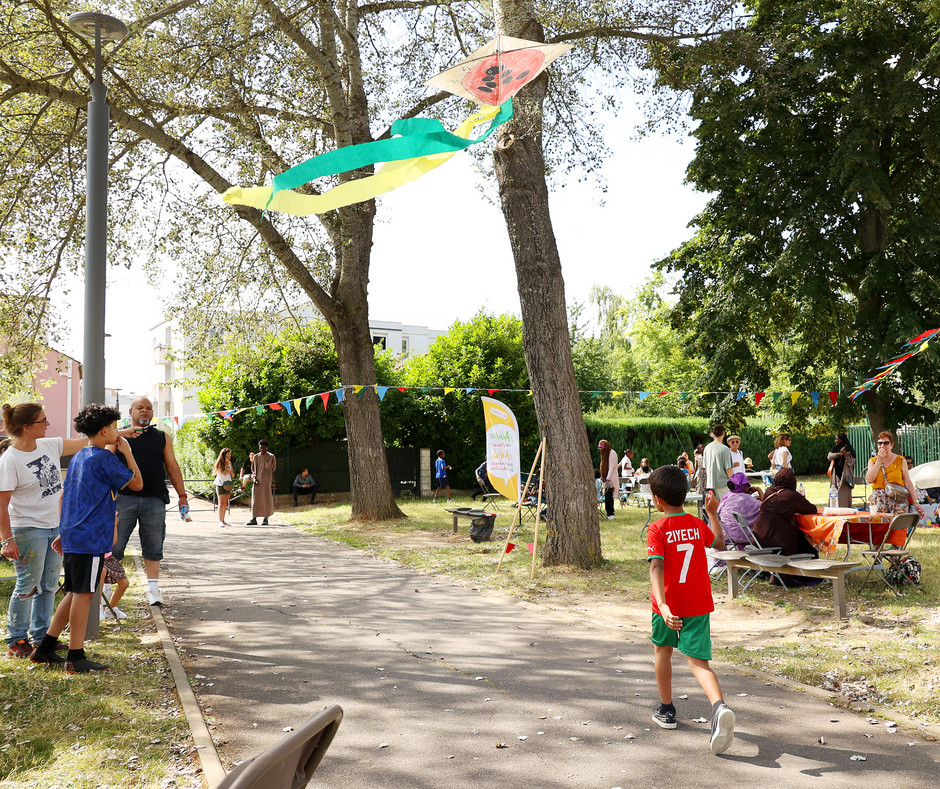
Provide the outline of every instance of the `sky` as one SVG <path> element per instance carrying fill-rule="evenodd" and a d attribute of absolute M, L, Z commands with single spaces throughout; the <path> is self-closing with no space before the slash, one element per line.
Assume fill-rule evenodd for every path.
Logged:
<path fill-rule="evenodd" d="M 483 185 L 469 154 L 460 154 L 420 179 L 380 198 L 379 218 L 374 237 L 369 288 L 369 315 L 373 318 L 446 330 L 455 320 L 467 320 L 480 310 L 518 315 L 520 310 L 511 250 L 494 183 Z M 604 127 L 609 151 L 603 170 L 608 192 L 591 179 L 559 188 L 550 197 L 550 211 L 563 266 L 568 304 L 586 301 L 593 285 L 604 285 L 629 298 L 649 275 L 651 264 L 689 238 L 688 222 L 703 208 L 708 197 L 684 184 L 685 170 L 694 153 L 693 142 L 675 135 L 636 138 L 635 128 L 642 120 L 639 106 L 628 105 L 619 116 L 610 116 Z M 127 393 L 149 392 L 152 364 L 149 329 L 162 320 L 162 300 L 174 299 L 165 286 L 159 289 L 137 269 L 110 272 L 107 297 L 105 386 Z M 61 349 L 81 361 L 83 292 L 80 284 L 60 307 L 69 328 Z"/>

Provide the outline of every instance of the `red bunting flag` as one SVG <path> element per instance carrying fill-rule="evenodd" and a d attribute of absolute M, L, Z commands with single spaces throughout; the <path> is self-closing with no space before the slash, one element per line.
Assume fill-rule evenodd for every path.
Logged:
<path fill-rule="evenodd" d="M 397 386 L 398 391 L 403 392 L 401 393 L 405 392 L 408 387 L 399 386 L 398 388 Z"/>
<path fill-rule="evenodd" d="M 535 553 L 534 552 L 534 543 L 528 543 L 527 545 L 528 551 L 531 554 Z"/>
<path fill-rule="evenodd" d="M 665 390 L 659 392 L 659 396 L 662 397 L 669 393 Z"/>
<path fill-rule="evenodd" d="M 838 392 L 834 391 L 831 391 L 828 393 L 833 407 L 835 406 L 837 402 Z"/>
<path fill-rule="evenodd" d="M 508 543 L 505 550 L 505 553 L 508 553 L 512 551 L 516 546 L 512 543 Z"/>
<path fill-rule="evenodd" d="M 501 390 L 497 389 L 487 389 L 488 393 L 491 398 L 493 394 Z"/>
<path fill-rule="evenodd" d="M 270 409 L 275 410 L 283 410 L 283 406 L 279 403 L 270 403 L 268 404 L 267 404 Z"/>
<path fill-rule="evenodd" d="M 761 401 L 762 400 L 766 393 L 762 391 L 763 392 L 758 392 L 755 394 L 756 406 L 759 406 Z"/>
<path fill-rule="evenodd" d="M 330 392 L 324 392 L 319 395 L 322 401 L 323 405 L 324 411 L 326 411 L 328 407 L 328 401 L 330 396 Z"/>

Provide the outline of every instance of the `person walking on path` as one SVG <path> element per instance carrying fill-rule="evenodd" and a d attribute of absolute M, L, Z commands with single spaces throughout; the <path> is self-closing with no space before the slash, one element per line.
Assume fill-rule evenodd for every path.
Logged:
<path fill-rule="evenodd" d="M 607 440 L 600 440 L 598 446 L 600 454 L 600 475 L 604 497 L 606 520 L 614 520 L 614 494 L 619 492 L 620 485 L 618 473 L 618 457 Z"/>
<path fill-rule="evenodd" d="M 705 548 L 724 549 L 725 541 L 717 513 L 718 498 L 709 494 L 705 506 L 711 527 L 683 509 L 688 486 L 685 476 L 677 467 L 667 465 L 655 470 L 649 478 L 654 507 L 665 516 L 650 525 L 647 536 L 652 592 L 652 639 L 654 646 L 654 667 L 660 704 L 651 719 L 663 729 L 677 729 L 676 711 L 672 698 L 672 654 L 676 646 L 686 655 L 690 670 L 705 692 L 712 707 L 710 751 L 717 755 L 727 750 L 734 738 L 735 714 L 724 702 L 719 680 L 711 666 L 710 614 L 714 609 Z"/>
<path fill-rule="evenodd" d="M 268 518 L 273 514 L 275 507 L 273 488 L 273 475 L 276 468 L 276 457 L 268 451 L 268 443 L 266 439 L 261 439 L 258 445 L 259 450 L 254 456 L 252 463 L 252 476 L 253 482 L 251 503 L 252 517 L 246 525 L 257 525 L 257 519 L 262 517 L 262 525 L 268 525 Z"/>
<path fill-rule="evenodd" d="M 447 471 L 452 470 L 451 466 L 446 464 L 444 450 L 438 450 L 435 465 L 436 488 L 433 498 L 436 503 L 439 494 L 442 488 L 446 489 L 447 503 L 451 503 L 451 495 Z"/>
<path fill-rule="evenodd" d="M 139 526 L 139 538 L 148 586 L 146 597 L 148 605 L 163 605 L 163 596 L 158 584 L 166 532 L 166 506 L 171 502 L 165 481 L 167 474 L 178 496 L 180 515 L 185 519 L 188 508 L 188 498 L 170 436 L 152 426 L 153 406 L 149 398 L 143 397 L 134 401 L 130 408 L 131 428 L 138 431 L 136 437 L 128 438 L 133 455 L 141 471 L 144 486 L 139 490 L 121 488 L 117 499 L 118 537 L 112 554 L 121 562 L 132 532 Z"/>
<path fill-rule="evenodd" d="M 226 527 L 230 525 L 224 520 L 234 485 L 234 469 L 232 463 L 231 450 L 223 447 L 214 466 L 215 475 L 214 482 L 218 503 L 218 518 L 220 527 Z"/>
<path fill-rule="evenodd" d="M 116 531 L 115 520 L 117 491 L 125 487 L 140 491 L 144 483 L 128 442 L 118 434 L 117 423 L 121 413 L 116 408 L 90 403 L 82 408 L 75 420 L 76 428 L 90 439 L 88 445 L 77 452 L 69 465 L 64 487 L 61 534 L 53 547 L 62 551 L 65 574 L 63 589 L 72 599 L 63 599 L 52 618 L 48 632 L 38 645 L 32 658 L 34 663 L 63 664 L 69 674 L 107 670 L 109 666 L 86 659 L 84 642 L 90 605 L 101 580 L 104 556 L 112 547 Z M 58 636 L 69 625 L 69 649 L 65 659 L 55 654 Z M 123 463 L 116 458 L 110 446 L 123 456 Z"/>
<path fill-rule="evenodd" d="M 852 496 L 854 484 L 854 471 L 856 463 L 856 453 L 845 433 L 840 433 L 835 436 L 834 444 L 827 456 L 831 463 L 831 486 L 837 490 L 839 507 L 850 508 L 852 504 Z"/>
<path fill-rule="evenodd" d="M 705 491 L 712 490 L 718 500 L 728 493 L 727 479 L 733 474 L 733 461 L 731 450 L 723 442 L 725 431 L 723 424 L 715 424 L 712 431 L 713 441 L 704 448 L 703 455 L 703 460 L 705 476 Z"/>
<path fill-rule="evenodd" d="M 8 609 L 7 635 L 8 655 L 19 658 L 29 658 L 36 644 L 46 635 L 54 607 L 54 599 L 62 564 L 61 558 L 52 546 L 59 533 L 62 480 L 60 469 L 62 456 L 72 455 L 87 444 L 87 439 L 45 438 L 49 423 L 41 403 L 27 402 L 14 405 L 4 404 L 2 409 L 5 428 L 12 438 L 7 449 L 0 457 L 0 542 L 3 556 L 13 562 L 16 578 Z"/>

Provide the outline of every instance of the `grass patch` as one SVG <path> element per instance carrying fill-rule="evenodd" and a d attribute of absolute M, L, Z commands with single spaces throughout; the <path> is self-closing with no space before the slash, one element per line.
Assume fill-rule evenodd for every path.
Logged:
<path fill-rule="evenodd" d="M 875 578 L 862 589 L 863 572 L 847 579 L 849 600 L 857 605 L 853 620 L 840 623 L 832 620 L 832 592 L 829 584 L 785 590 L 758 581 L 735 605 L 722 606 L 716 616 L 745 618 L 759 628 L 766 612 L 796 613 L 805 617 L 805 627 L 797 634 L 771 639 L 763 646 L 738 646 L 716 650 L 717 657 L 832 690 L 932 722 L 940 722 L 940 613 L 940 530 L 918 530 L 910 548 L 923 567 L 921 585 L 898 600 Z M 349 504 L 336 504 L 283 513 L 286 518 L 305 531 L 361 549 L 415 570 L 446 576 L 480 589 L 496 589 L 533 602 L 550 602 L 568 595 L 574 606 L 597 611 L 593 603 L 601 598 L 614 599 L 645 615 L 649 605 L 649 575 L 642 529 L 648 515 L 645 507 L 618 507 L 615 521 L 600 520 L 604 564 L 592 571 L 537 566 L 536 579 L 531 579 L 531 557 L 525 547 L 533 538 L 531 522 L 514 533 L 513 541 L 518 547 L 504 559 L 501 573 L 495 572 L 514 511 L 505 501 L 500 505 L 492 542 L 475 544 L 467 538 L 468 521 L 461 520 L 458 535 L 453 535 L 450 515 L 428 499 L 399 502 L 409 519 L 381 524 L 351 522 Z M 828 503 L 829 483 L 827 477 L 801 477 L 811 501 L 823 507 Z M 717 597 L 727 594 L 724 579 L 713 586 Z M 455 497 L 453 506 L 476 505 L 467 497 Z"/>
<path fill-rule="evenodd" d="M 0 786 L 43 789 L 56 785 L 75 789 L 204 787 L 188 726 L 182 712 L 160 642 L 141 598 L 141 589 L 131 566 L 127 572 L 132 584 L 121 605 L 129 615 L 120 628 L 114 622 L 102 623 L 100 639 L 85 645 L 90 658 L 111 664 L 111 671 L 81 675 L 67 675 L 60 669 L 36 665 L 27 660 L 3 657 L 0 672 Z M 0 604 L 5 613 L 12 584 L 3 584 Z"/>

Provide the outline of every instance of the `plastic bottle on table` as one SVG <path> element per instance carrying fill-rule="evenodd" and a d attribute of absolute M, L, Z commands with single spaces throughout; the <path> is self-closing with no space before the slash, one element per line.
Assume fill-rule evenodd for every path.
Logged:
<path fill-rule="evenodd" d="M 798 488 L 798 491 L 801 495 L 805 497 L 806 493 L 805 485 L 801 482 Z"/>
<path fill-rule="evenodd" d="M 838 507 L 838 490 L 834 485 L 830 487 L 829 494 L 829 507 L 834 508 Z"/>

